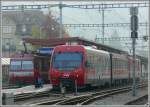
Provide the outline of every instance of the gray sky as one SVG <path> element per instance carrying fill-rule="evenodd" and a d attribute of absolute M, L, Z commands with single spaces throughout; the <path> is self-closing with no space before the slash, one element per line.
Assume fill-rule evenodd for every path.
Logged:
<path fill-rule="evenodd" d="M 65 7 L 64 9 L 63 7 L 63 23 L 66 24 L 101 24 L 102 22 L 102 13 L 97 10 L 78 9 L 70 8 Z M 130 17 L 131 17 L 129 12 L 130 12 L 128 8 L 122 8 L 124 9 L 118 8 L 114 8 L 116 9 L 106 9 L 105 14 L 105 22 L 106 24 L 113 23 L 130 23 Z M 78 36 L 83 37 L 87 39 L 94 40 L 96 35 L 98 36 L 96 37 L 102 38 L 102 28 L 98 28 L 94 27 L 96 28 L 66 28 L 66 29 L 71 36 Z M 130 37 L 130 27 L 118 27 L 114 28 L 110 27 L 105 27 L 105 37 L 110 37 L 113 35 L 114 31 L 117 31 L 119 37 Z M 12 1 L 14 2 L 2 2 L 2 5 L 12 5 L 31 4 L 35 5 L 40 4 L 58 4 L 59 2 L 20 2 L 16 2 Z M 138 19 L 139 17 L 139 22 L 148 22 L 148 8 L 142 7 L 144 8 L 139 8 Z M 90 2 L 92 1 L 86 2 L 69 2 L 65 1 L 64 4 L 91 4 L 110 3 L 119 3 L 117 2 Z M 53 16 L 55 16 L 58 21 L 59 19 L 59 11 L 58 7 L 54 7 L 50 9 L 52 12 Z M 139 36 L 142 35 L 146 35 L 146 32 L 145 27 L 139 27 L 139 31 L 138 29 Z M 147 43 L 140 40 L 138 40 L 137 43 L 141 45 L 146 45 Z M 124 46 L 125 43 L 129 43 L 131 41 L 124 41 L 120 43 Z M 49 11 L 46 9 L 44 11 L 46 13 Z M 126 46 L 125 49 L 127 49 Z M 121 3 L 123 3 L 122 1 Z M 126 1 L 125 3 L 127 3 Z M 146 49 L 148 49 L 147 47 Z"/>

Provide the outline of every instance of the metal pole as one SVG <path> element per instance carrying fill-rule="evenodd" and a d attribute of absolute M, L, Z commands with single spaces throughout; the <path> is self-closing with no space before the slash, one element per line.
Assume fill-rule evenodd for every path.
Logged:
<path fill-rule="evenodd" d="M 103 36 L 102 42 L 104 45 L 104 9 L 102 9 L 102 38 Z"/>
<path fill-rule="evenodd" d="M 135 60 L 136 62 L 135 55 L 135 44 L 136 38 L 133 38 L 132 41 L 133 55 L 133 80 L 132 93 L 133 96 L 136 96 L 136 86 L 135 73 Z"/>
<path fill-rule="evenodd" d="M 40 27 L 40 40 L 41 38 L 41 31 L 42 29 L 40 25 Z"/>
<path fill-rule="evenodd" d="M 62 83 L 60 81 L 60 90 L 62 87 Z"/>
<path fill-rule="evenodd" d="M 138 27 L 138 15 L 137 17 L 138 12 L 138 8 L 136 7 L 132 7 L 131 9 L 130 7 L 131 21 L 131 30 L 132 32 L 131 33 L 132 43 L 133 57 L 132 63 L 133 61 L 132 65 L 133 63 L 132 69 L 133 73 L 132 71 L 133 76 L 133 80 L 132 91 L 132 95 L 135 96 L 136 96 L 136 78 L 135 73 L 136 75 L 135 71 L 136 73 L 135 68 L 135 64 L 136 60 L 135 56 L 136 58 L 135 53 L 135 46 L 136 38 L 138 38 L 138 31 L 137 33 Z"/>
<path fill-rule="evenodd" d="M 62 32 L 63 34 L 62 29 L 62 2 L 61 0 L 59 4 L 60 16 L 60 20 L 59 33 L 59 37 L 62 38 L 63 36 Z"/>
<path fill-rule="evenodd" d="M 2 2 L 0 0 L 0 56 L 2 59 Z M 2 78 L 2 66 L 0 68 L 0 78 Z M 2 99 L 2 93 L 0 93 L 0 98 Z M 2 87 L 2 82 L 0 82 L 0 87 Z M 0 105 L 2 105 L 2 101 L 1 99 L 0 101 Z M 0 65 L 2 65 L 2 63 L 0 59 Z"/>
<path fill-rule="evenodd" d="M 60 83 L 60 90 L 63 97 L 65 96 L 65 88 L 61 82 Z"/>
<path fill-rule="evenodd" d="M 77 80 L 75 80 L 75 95 L 77 95 Z"/>

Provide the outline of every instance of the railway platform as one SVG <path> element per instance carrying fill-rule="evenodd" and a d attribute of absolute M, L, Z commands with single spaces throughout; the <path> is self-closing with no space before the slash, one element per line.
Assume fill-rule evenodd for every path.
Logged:
<path fill-rule="evenodd" d="M 35 88 L 34 85 L 25 86 L 20 88 L 8 89 L 4 89 L 3 88 L 2 93 L 13 93 L 13 95 L 21 94 L 26 93 L 36 93 L 50 90 L 51 88 L 52 90 L 52 85 L 50 84 L 44 84 L 42 88 Z"/>

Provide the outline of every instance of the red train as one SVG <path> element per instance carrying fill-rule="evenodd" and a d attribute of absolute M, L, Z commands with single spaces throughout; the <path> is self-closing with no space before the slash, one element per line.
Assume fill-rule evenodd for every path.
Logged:
<path fill-rule="evenodd" d="M 9 82 L 10 84 L 21 85 L 21 86 L 30 84 L 34 84 L 34 73 L 35 65 L 39 66 L 40 75 L 42 78 L 44 82 L 45 83 L 49 83 L 49 74 L 50 60 L 51 56 L 49 55 L 44 54 L 40 54 L 36 53 L 37 54 L 32 54 L 26 53 L 28 54 L 14 54 L 11 58 L 10 63 L 9 78 Z"/>
<path fill-rule="evenodd" d="M 53 88 L 58 87 L 60 87 L 60 81 L 64 87 L 70 87 L 74 88 L 75 84 L 75 80 L 79 89 L 79 87 L 91 86 L 110 85 L 114 85 L 121 83 L 126 83 L 132 80 L 132 58 L 125 54 L 121 54 L 111 53 L 101 50 L 98 50 L 93 48 L 80 45 L 63 45 L 59 46 L 56 46 L 54 49 L 51 60 L 50 75 L 50 80 L 53 86 Z M 139 79 L 141 70 L 140 64 L 140 60 L 136 59 L 136 79 Z"/>

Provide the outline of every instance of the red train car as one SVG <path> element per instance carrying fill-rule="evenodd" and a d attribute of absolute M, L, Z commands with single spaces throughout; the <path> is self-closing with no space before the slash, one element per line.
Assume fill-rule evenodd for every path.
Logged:
<path fill-rule="evenodd" d="M 31 54 L 16 54 L 14 55 L 13 55 L 10 61 L 10 69 L 9 76 L 9 80 L 11 84 L 26 84 L 24 83 L 32 84 L 34 81 L 34 63 L 33 65 L 34 56 Z"/>
<path fill-rule="evenodd" d="M 111 53 L 102 50 L 98 50 L 90 47 L 86 47 L 81 45 L 64 45 L 60 46 L 56 46 L 54 49 L 51 60 L 50 75 L 50 80 L 54 88 L 55 87 L 59 87 L 60 83 L 64 86 L 67 87 L 72 87 L 72 89 L 75 85 L 75 80 L 76 82 L 78 87 L 105 85 L 109 85 L 118 84 L 121 82 L 126 82 L 126 83 L 132 78 L 130 74 L 131 74 L 130 62 L 130 58 L 128 58 L 128 55 L 126 55 Z M 139 64 L 138 63 L 137 68 L 141 65 Z"/>
<path fill-rule="evenodd" d="M 135 71 L 135 76 L 137 80 L 140 80 L 141 74 L 141 63 L 140 59 L 136 59 L 135 62 L 135 69 L 136 73 Z M 128 65 L 130 73 L 129 71 L 129 77 L 132 82 L 133 76 L 133 67 L 132 69 L 133 65 L 133 59 L 130 55 L 128 58 Z"/>

